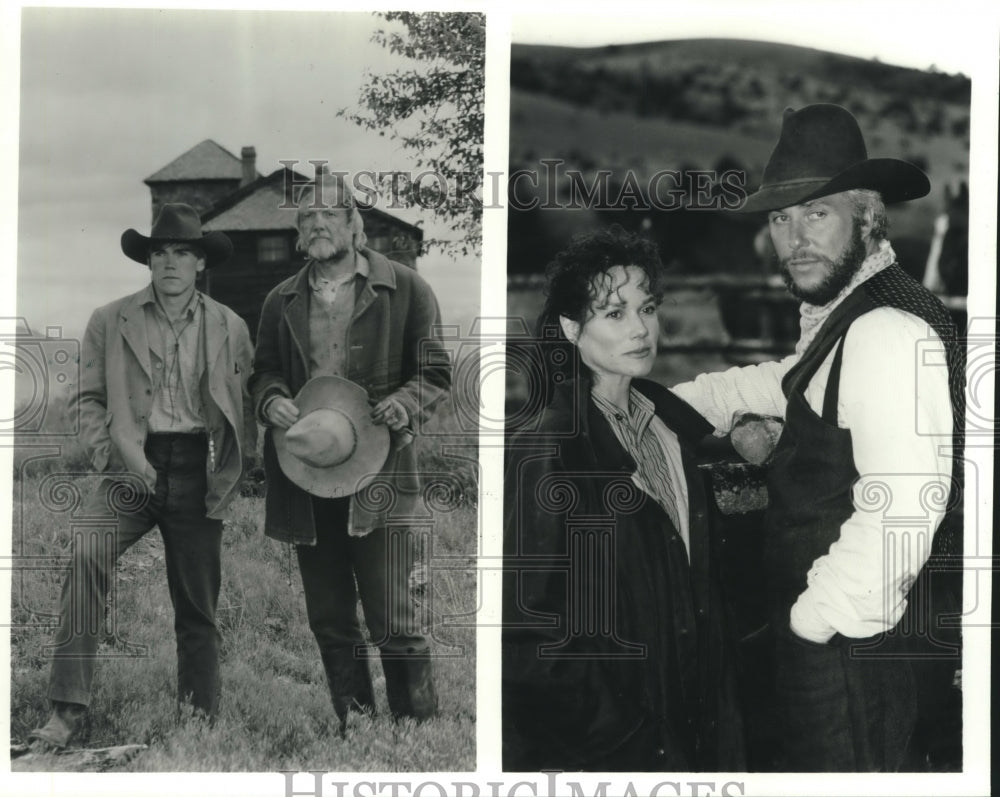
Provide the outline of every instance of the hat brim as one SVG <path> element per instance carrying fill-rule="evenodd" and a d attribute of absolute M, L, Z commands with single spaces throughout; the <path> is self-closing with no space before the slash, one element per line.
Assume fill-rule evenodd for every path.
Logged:
<path fill-rule="evenodd" d="M 206 257 L 206 268 L 223 264 L 232 256 L 233 246 L 228 236 L 218 231 L 213 231 L 199 238 L 185 239 L 184 242 L 193 244 L 204 250 Z M 121 235 L 121 249 L 126 256 L 135 261 L 147 265 L 149 261 L 149 248 L 155 239 L 141 234 L 130 228 Z"/>
<path fill-rule="evenodd" d="M 286 477 L 303 490 L 319 497 L 333 498 L 350 496 L 361 490 L 378 475 L 387 460 L 390 448 L 390 436 L 387 426 L 374 424 L 370 418 L 371 409 L 366 391 L 358 385 L 341 377 L 315 377 L 304 385 L 294 400 L 302 418 L 316 409 L 336 409 L 349 417 L 355 428 L 357 443 L 354 453 L 345 461 L 335 466 L 325 467 L 313 467 L 287 451 L 286 430 L 276 428 L 272 434 L 279 465 Z"/>
<path fill-rule="evenodd" d="M 878 191 L 886 204 L 908 201 L 926 196 L 930 191 L 930 181 L 924 172 L 909 162 L 889 158 L 867 159 L 855 164 L 829 179 L 803 180 L 762 186 L 757 192 L 749 196 L 737 212 L 747 213 L 777 210 L 852 189 L 868 189 Z"/>

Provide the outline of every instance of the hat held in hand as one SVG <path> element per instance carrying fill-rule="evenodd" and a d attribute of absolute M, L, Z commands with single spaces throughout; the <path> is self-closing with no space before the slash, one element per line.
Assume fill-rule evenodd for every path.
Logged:
<path fill-rule="evenodd" d="M 350 496 L 362 489 L 380 470 L 388 457 L 390 442 L 387 426 L 372 423 L 367 392 L 358 385 L 340 377 L 325 376 L 315 378 L 306 383 L 294 400 L 300 413 L 298 421 L 287 429 L 274 429 L 274 439 L 279 465 L 286 476 L 295 484 L 313 495 L 329 498 Z"/>

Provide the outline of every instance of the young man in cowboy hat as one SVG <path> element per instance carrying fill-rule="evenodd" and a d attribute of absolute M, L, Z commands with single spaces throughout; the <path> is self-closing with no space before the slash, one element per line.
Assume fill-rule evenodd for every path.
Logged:
<path fill-rule="evenodd" d="M 80 441 L 103 479 L 84 510 L 86 516 L 109 518 L 103 528 L 77 537 L 62 591 L 49 690 L 53 711 L 48 723 L 30 734 L 44 746 L 65 747 L 79 729 L 89 704 L 106 597 L 118 557 L 156 525 L 161 532 L 177 638 L 178 700 L 211 717 L 215 715 L 219 698 L 218 643 L 215 614 L 219 591 L 222 520 L 241 480 L 244 453 L 253 450 L 257 430 L 251 414 L 245 412 L 244 393 L 253 355 L 248 330 L 242 318 L 196 289 L 196 278 L 205 269 L 227 261 L 233 245 L 222 232 L 203 234 L 197 211 L 185 204 L 164 204 L 147 238 L 130 228 L 120 238 L 123 254 L 149 267 L 152 282 L 140 291 L 97 309 L 89 321 L 82 344 L 80 386 L 71 399 L 71 411 L 80 413 Z"/>
<path fill-rule="evenodd" d="M 266 424 L 264 463 L 268 482 L 265 534 L 296 545 L 310 626 L 319 646 L 335 709 L 343 730 L 348 710 L 373 710 L 371 678 L 357 614 L 359 595 L 373 644 L 379 649 L 391 713 L 426 720 L 438 709 L 431 675 L 429 646 L 416 623 L 408 583 L 413 547 L 406 521 L 417 513 L 420 484 L 413 439 L 416 424 L 450 388 L 450 365 L 434 327 L 441 325 L 438 304 L 430 288 L 416 272 L 366 247 L 362 218 L 341 175 L 326 174 L 302 191 L 297 207 L 298 247 L 309 256 L 305 267 L 271 291 L 263 304 L 250 389 L 259 419 Z M 357 437 L 358 455 L 376 481 L 358 493 L 360 473 L 347 480 L 332 471 L 341 456 L 324 462 L 321 451 L 308 452 L 311 400 L 316 377 L 350 380 L 373 402 L 369 422 L 387 427 L 392 438 L 387 455 L 373 456 L 375 442 L 370 430 Z M 334 432 L 317 424 L 315 433 Z M 360 419 L 353 419 L 355 431 L 362 426 Z"/>
<path fill-rule="evenodd" d="M 906 750 L 917 720 L 912 647 L 921 642 L 900 623 L 910 599 L 912 621 L 937 638 L 910 590 L 932 551 L 952 536 L 938 529 L 959 468 L 963 413 L 963 356 L 951 318 L 941 303 L 901 269 L 887 237 L 885 203 L 913 200 L 930 192 L 927 176 L 909 163 L 893 159 L 869 159 L 856 119 L 839 105 L 814 105 L 785 113 L 781 135 L 765 169 L 761 188 L 747 199 L 743 212 L 766 211 L 777 260 L 789 291 L 801 301 L 801 336 L 794 354 L 781 361 L 703 375 L 674 389 L 713 423 L 719 433 L 729 432 L 741 411 L 784 417 L 784 429 L 769 462 L 764 559 L 769 601 L 782 752 L 779 768 L 800 771 L 891 771 L 912 763 Z"/>

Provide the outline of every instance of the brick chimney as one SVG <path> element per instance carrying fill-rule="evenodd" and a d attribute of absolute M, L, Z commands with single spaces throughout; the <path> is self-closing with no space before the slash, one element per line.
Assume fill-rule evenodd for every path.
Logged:
<path fill-rule="evenodd" d="M 240 184 L 240 188 L 253 182 L 256 178 L 256 156 L 255 147 L 251 146 L 244 146 L 241 151 L 242 167 L 242 174 Z"/>

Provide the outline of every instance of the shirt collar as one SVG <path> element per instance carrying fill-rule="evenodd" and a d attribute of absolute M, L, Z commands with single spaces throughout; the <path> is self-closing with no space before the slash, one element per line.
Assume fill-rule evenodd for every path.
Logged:
<path fill-rule="evenodd" d="M 138 297 L 140 305 L 156 304 L 156 298 L 152 283 L 148 283 L 140 292 Z"/>
<path fill-rule="evenodd" d="M 158 301 L 153 285 L 150 283 L 139 293 L 139 301 L 141 306 L 151 305 L 163 311 L 162 305 Z M 182 312 L 182 315 L 186 314 L 191 319 L 203 303 L 203 295 L 200 291 L 196 289 L 188 303 Z"/>
<path fill-rule="evenodd" d="M 370 267 L 368 259 L 360 252 L 356 252 L 355 263 L 355 269 L 345 277 L 343 281 L 346 282 L 358 275 L 366 280 L 370 274 Z M 316 290 L 319 286 L 319 281 L 316 264 L 316 260 L 309 260 L 308 283 L 310 288 Z"/>
<path fill-rule="evenodd" d="M 635 433 L 641 435 L 645 430 L 654 415 L 655 409 L 653 402 L 634 387 L 630 387 L 628 412 L 627 416 L 621 412 L 620 408 L 593 392 L 591 394 L 596 405 L 611 423 L 625 424 L 635 431 Z"/>
<path fill-rule="evenodd" d="M 634 387 L 630 388 L 630 413 L 633 424 L 639 434 L 643 433 L 651 421 L 655 413 L 655 406 L 653 402 Z"/>

